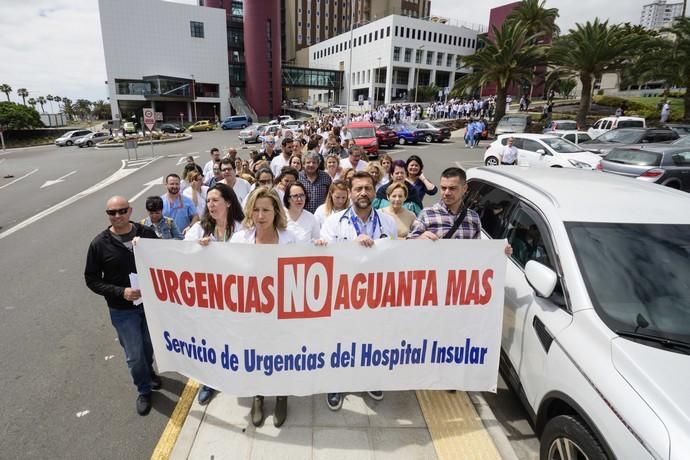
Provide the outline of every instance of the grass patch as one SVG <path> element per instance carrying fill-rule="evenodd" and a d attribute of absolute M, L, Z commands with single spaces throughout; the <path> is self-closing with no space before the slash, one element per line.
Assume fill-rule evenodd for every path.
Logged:
<path fill-rule="evenodd" d="M 596 96 L 592 99 L 596 104 L 613 107 L 614 109 L 618 107 L 622 104 L 626 106 L 625 114 L 629 116 L 638 116 L 643 117 L 648 121 L 658 121 L 660 118 L 660 110 L 657 105 L 663 100 L 669 99 L 671 111 L 669 121 L 679 121 L 683 119 L 684 109 L 684 103 L 682 97 L 675 97 L 663 98 L 658 96 L 654 97 L 628 97 L 624 98 L 615 96 Z"/>

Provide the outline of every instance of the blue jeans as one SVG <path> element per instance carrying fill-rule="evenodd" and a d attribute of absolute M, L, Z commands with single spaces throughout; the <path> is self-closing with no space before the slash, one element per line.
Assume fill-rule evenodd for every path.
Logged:
<path fill-rule="evenodd" d="M 153 371 L 153 350 L 144 312 L 143 307 L 135 310 L 121 310 L 109 308 L 111 321 L 117 332 L 119 341 L 124 350 L 127 364 L 139 394 L 150 394 L 152 390 L 151 383 L 151 375 Z"/>

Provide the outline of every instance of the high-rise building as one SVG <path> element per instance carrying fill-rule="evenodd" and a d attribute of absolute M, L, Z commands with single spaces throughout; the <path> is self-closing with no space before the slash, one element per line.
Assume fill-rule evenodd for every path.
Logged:
<path fill-rule="evenodd" d="M 316 44 L 350 30 L 351 21 L 357 27 L 393 14 L 418 18 L 424 18 L 430 15 L 431 0 L 283 0 L 285 4 L 286 20 L 286 36 L 289 28 L 294 29 L 295 43 L 295 51 Z M 288 51 L 286 59 L 292 58 Z"/>
<path fill-rule="evenodd" d="M 683 14 L 683 2 L 667 4 L 666 0 L 658 0 L 653 3 L 648 4 L 643 6 L 642 9 L 640 21 L 640 25 L 651 30 L 657 30 L 666 27 L 671 26 L 674 19 Z"/>

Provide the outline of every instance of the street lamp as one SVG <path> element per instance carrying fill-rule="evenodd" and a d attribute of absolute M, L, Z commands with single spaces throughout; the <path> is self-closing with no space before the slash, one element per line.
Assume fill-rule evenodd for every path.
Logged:
<path fill-rule="evenodd" d="M 198 121 L 197 120 L 197 109 L 196 104 L 195 85 L 195 79 L 194 74 L 191 74 L 192 80 L 192 94 L 194 110 L 194 122 Z"/>
<path fill-rule="evenodd" d="M 415 67 L 415 94 L 414 101 L 416 104 L 417 100 L 417 92 L 418 84 L 419 68 L 417 67 Z M 419 49 L 420 51 L 424 49 L 424 45 L 421 45 Z"/>
<path fill-rule="evenodd" d="M 378 86 L 380 74 L 381 61 L 382 57 L 378 57 L 378 65 L 376 75 L 376 79 L 375 83 L 374 92 L 375 106 L 378 105 L 378 98 L 379 90 Z"/>
<path fill-rule="evenodd" d="M 351 11 L 350 24 L 349 51 L 348 78 L 348 82 L 347 95 L 346 99 L 347 103 L 346 119 L 349 120 L 350 118 L 350 104 L 352 85 L 352 50 L 354 43 L 353 37 L 354 21 L 354 11 L 355 3 L 351 1 L 350 6 Z"/>

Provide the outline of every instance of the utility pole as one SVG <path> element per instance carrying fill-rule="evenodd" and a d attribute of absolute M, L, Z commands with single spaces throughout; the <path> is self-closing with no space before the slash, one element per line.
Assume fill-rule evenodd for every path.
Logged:
<path fill-rule="evenodd" d="M 419 68 L 417 67 L 415 67 L 415 94 L 414 101 L 416 104 L 417 100 L 417 92 L 418 84 Z M 421 45 L 419 49 L 419 50 L 423 50 L 424 49 L 424 45 Z M 422 51 L 422 62 L 423 60 L 423 55 L 424 53 Z"/>
<path fill-rule="evenodd" d="M 350 5 L 351 10 L 350 27 L 349 50 L 348 78 L 347 93 L 346 99 L 347 103 L 346 120 L 349 121 L 350 117 L 350 106 L 352 83 L 352 51 L 354 44 L 353 36 L 354 22 L 354 14 L 355 2 L 351 2 Z"/>

